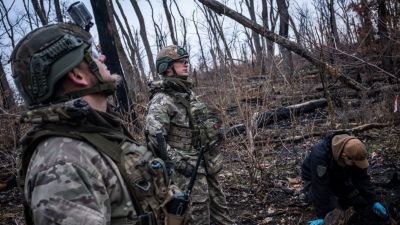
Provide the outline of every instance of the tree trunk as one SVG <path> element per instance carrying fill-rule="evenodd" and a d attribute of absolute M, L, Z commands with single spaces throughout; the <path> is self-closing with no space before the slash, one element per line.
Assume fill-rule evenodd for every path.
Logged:
<path fill-rule="evenodd" d="M 31 0 L 33 7 L 40 20 L 42 24 L 43 25 L 47 25 L 48 23 L 48 21 L 44 11 L 40 6 L 38 0 Z"/>
<path fill-rule="evenodd" d="M 137 90 L 141 91 L 140 79 L 138 70 L 134 71 L 134 68 L 128 58 L 123 46 L 122 45 L 118 30 L 114 20 L 115 19 L 119 25 L 122 33 L 127 39 L 128 43 L 129 43 L 129 38 L 123 25 L 114 9 L 112 2 L 109 2 L 107 9 L 110 16 L 111 14 L 110 21 L 111 28 L 113 31 L 113 35 L 118 53 L 119 58 L 124 72 L 125 81 L 126 79 L 128 94 L 130 90 L 135 97 Z M 135 62 L 134 57 L 131 62 L 133 63 Z M 130 50 L 134 48 L 128 44 L 130 46 Z"/>
<path fill-rule="evenodd" d="M 316 66 L 320 66 L 326 70 L 330 75 L 336 78 L 348 86 L 358 91 L 365 91 L 368 89 L 362 85 L 354 80 L 346 76 L 338 69 L 333 67 L 329 64 L 321 60 L 316 58 L 307 50 L 296 45 L 297 44 L 281 36 L 267 30 L 260 25 L 249 19 L 240 14 L 226 6 L 214 0 L 200 0 L 198 1 L 210 8 L 219 14 L 224 14 L 238 22 L 244 26 L 249 28 L 253 30 L 262 35 L 268 39 L 282 46 L 304 58 Z"/>
<path fill-rule="evenodd" d="M 394 69 L 392 57 L 392 41 L 389 37 L 388 28 L 387 26 L 388 14 L 385 2 L 385 0 L 378 0 L 378 33 L 380 42 L 379 43 L 383 51 L 382 62 L 381 60 L 382 66 L 382 68 L 386 71 L 392 73 L 394 73 Z"/>
<path fill-rule="evenodd" d="M 257 67 L 262 67 L 263 60 L 262 59 L 263 53 L 262 55 L 263 50 L 260 43 L 260 38 L 258 33 L 253 30 L 252 31 L 252 36 L 255 50 L 256 56 L 256 61 Z M 254 1 L 252 0 L 246 0 L 246 5 L 247 5 L 251 20 L 255 23 L 257 23 L 254 6 Z"/>
<path fill-rule="evenodd" d="M 214 13 L 210 11 L 209 15 L 214 24 L 214 26 L 220 37 L 225 49 L 226 54 L 229 60 L 231 66 L 233 66 L 234 65 L 232 55 L 230 49 L 228 45 L 224 34 L 223 31 L 222 27 L 218 19 Z"/>
<path fill-rule="evenodd" d="M 288 119 L 294 116 L 297 116 L 305 113 L 309 113 L 315 111 L 316 109 L 323 108 L 327 106 L 327 101 L 324 97 L 320 99 L 314 100 L 298 104 L 280 108 L 273 111 L 264 112 L 255 118 L 254 124 L 258 127 L 264 127 L 277 121 Z"/>
<path fill-rule="evenodd" d="M 63 19 L 63 18 L 60 5 L 60 1 L 58 0 L 54 0 L 54 4 L 56 13 L 57 21 L 60 22 L 64 22 Z"/>
<path fill-rule="evenodd" d="M 149 42 L 147 37 L 145 24 L 144 19 L 136 0 L 131 0 L 131 3 L 134 9 L 139 21 L 140 27 L 140 32 L 139 32 L 143 42 L 146 52 L 151 73 L 152 78 L 156 78 L 156 70 L 152 53 Z"/>
<path fill-rule="evenodd" d="M 4 108 L 5 109 L 10 109 L 14 107 L 15 105 L 15 103 L 12 92 L 9 85 L 8 81 L 7 81 L 5 72 L 3 66 L 1 62 L 1 55 L 0 57 L 0 107 Z"/>
<path fill-rule="evenodd" d="M 108 14 L 107 5 L 107 0 L 91 0 L 91 3 L 95 20 L 97 27 L 100 41 L 101 51 L 106 54 L 107 58 L 105 63 L 110 71 L 112 73 L 116 73 L 123 77 L 123 71 L 119 60 L 117 48 L 113 35 L 112 35 L 115 30 L 113 30 L 112 25 L 110 19 L 113 16 Z M 123 84 L 119 86 L 116 93 L 117 95 L 118 102 L 123 113 L 124 112 L 128 112 L 129 108 L 129 101 L 127 93 L 126 81 Z"/>
<path fill-rule="evenodd" d="M 187 48 L 187 31 L 186 20 L 184 16 L 182 14 L 178 6 L 178 5 L 175 0 L 173 0 L 173 1 L 175 5 L 179 15 L 180 15 L 182 21 L 183 35 L 183 39 L 182 46 L 185 48 Z"/>
<path fill-rule="evenodd" d="M 116 2 L 119 9 L 121 15 L 124 21 L 125 26 L 128 33 L 124 32 L 123 33 L 126 37 L 126 38 L 130 53 L 130 57 L 136 73 L 139 75 L 138 80 L 140 83 L 145 82 L 145 75 L 142 63 L 140 59 L 140 55 L 136 55 L 136 50 L 137 52 L 138 47 L 136 44 L 135 39 L 130 28 L 127 18 L 121 5 L 119 1 L 117 0 Z M 122 22 L 120 25 L 122 31 L 126 31 L 123 28 Z M 119 21 L 117 16 L 116 15 L 117 22 Z"/>
<path fill-rule="evenodd" d="M 277 0 L 278 10 L 278 12 L 280 16 L 280 22 L 279 35 L 287 39 L 288 38 L 289 30 L 289 16 L 288 7 L 286 4 L 286 0 Z M 292 55 L 289 49 L 285 48 L 281 45 L 280 46 L 280 51 L 282 55 L 283 59 L 284 70 L 286 74 L 290 78 L 287 80 L 291 81 L 294 69 L 293 68 L 293 64 Z"/>
<path fill-rule="evenodd" d="M 203 47 L 201 38 L 199 32 L 197 24 L 197 21 L 195 19 L 194 12 L 193 10 L 192 19 L 193 17 L 193 22 L 196 32 L 197 38 L 198 36 L 198 41 L 200 48 L 201 55 L 202 61 L 202 63 L 207 73 L 209 71 L 208 66 L 208 64 L 206 60 Z"/>
<path fill-rule="evenodd" d="M 164 36 L 161 28 L 156 22 L 154 18 L 154 12 L 153 7 L 150 1 L 151 0 L 147 0 L 148 3 L 150 7 L 151 11 L 151 16 L 155 32 L 156 38 L 157 52 L 159 52 L 162 48 L 166 46 L 167 43 L 166 36 Z"/>
<path fill-rule="evenodd" d="M 334 39 L 333 40 L 334 45 L 332 46 L 335 48 L 340 45 L 340 41 L 338 33 L 336 19 L 335 15 L 334 0 L 329 0 L 328 5 L 329 13 L 329 17 L 331 34 Z"/>
<path fill-rule="evenodd" d="M 173 44 L 176 45 L 178 45 L 178 43 L 176 39 L 175 34 L 174 28 L 171 17 L 171 13 L 169 12 L 168 3 L 167 5 L 167 0 L 162 0 L 163 4 L 164 11 L 166 16 L 168 25 L 170 32 L 171 39 Z"/>

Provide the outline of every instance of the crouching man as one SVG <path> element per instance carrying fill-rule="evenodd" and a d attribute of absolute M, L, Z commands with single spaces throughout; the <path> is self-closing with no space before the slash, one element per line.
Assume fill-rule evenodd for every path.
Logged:
<path fill-rule="evenodd" d="M 367 171 L 369 164 L 367 158 L 368 154 L 365 146 L 360 140 L 353 136 L 346 134 L 334 134 L 326 137 L 313 147 L 310 153 L 303 162 L 302 169 L 302 177 L 305 182 L 305 187 L 304 189 L 306 196 L 315 205 L 317 219 L 308 222 L 312 225 L 320 225 L 324 223 L 324 217 L 332 210 L 338 207 L 344 209 L 353 206 L 356 211 L 361 209 L 370 208 L 376 214 L 384 218 L 388 217 L 387 211 L 383 205 L 376 201 L 376 194 Z"/>

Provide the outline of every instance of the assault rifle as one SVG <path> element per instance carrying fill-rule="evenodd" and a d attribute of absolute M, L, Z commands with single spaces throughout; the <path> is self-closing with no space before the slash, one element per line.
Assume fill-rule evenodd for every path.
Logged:
<path fill-rule="evenodd" d="M 167 212 L 179 216 L 183 216 L 185 213 L 190 201 L 189 200 L 195 182 L 198 174 L 198 170 L 200 166 L 201 162 L 204 158 L 204 153 L 206 149 L 209 146 L 205 146 L 200 142 L 202 141 L 198 140 L 197 148 L 199 151 L 199 155 L 197 159 L 196 164 L 193 170 L 192 171 L 189 183 L 186 190 L 184 192 L 176 193 L 174 196 L 173 200 L 172 200 L 166 204 Z"/>

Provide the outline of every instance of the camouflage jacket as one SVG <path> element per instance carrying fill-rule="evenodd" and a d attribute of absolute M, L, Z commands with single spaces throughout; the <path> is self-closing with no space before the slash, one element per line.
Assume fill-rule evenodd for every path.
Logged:
<path fill-rule="evenodd" d="M 198 122 L 202 122 L 213 121 L 208 119 L 208 111 L 204 104 L 197 99 L 191 89 L 191 84 L 187 81 L 181 80 L 178 78 L 164 78 L 163 80 L 150 83 L 150 91 L 152 94 L 148 107 L 148 113 L 146 117 L 146 128 L 149 132 L 149 144 L 155 148 L 158 146 L 156 134 L 161 132 L 165 138 L 166 142 L 166 148 L 169 158 L 179 166 L 181 163 L 188 163 L 195 166 L 198 155 L 198 151 L 195 147 L 195 139 L 201 136 L 211 137 L 219 140 L 218 129 L 215 125 L 215 121 L 211 123 L 206 123 L 207 129 L 200 129 Z M 207 173 L 215 173 L 221 171 L 222 159 L 218 148 L 215 144 L 209 152 L 204 155 L 207 162 Z M 206 173 L 206 168 L 201 166 L 198 173 Z M 178 83 L 174 82 L 178 79 Z"/>
<path fill-rule="evenodd" d="M 119 224 L 123 221 L 134 220 L 136 214 L 126 185 L 116 164 L 106 155 L 98 151 L 91 145 L 83 141 L 66 137 L 53 136 L 44 138 L 38 143 L 32 156 L 25 177 L 24 194 L 30 216 L 35 224 L 94 224 L 98 225 Z M 58 121 L 63 121 L 67 120 L 79 127 L 79 122 L 72 122 L 85 120 L 87 124 L 93 124 L 115 132 L 119 134 L 124 134 L 124 129 L 119 119 L 110 114 L 92 110 L 88 107 L 81 111 L 73 109 L 77 105 L 87 107 L 86 102 L 79 99 L 66 103 L 72 107 L 67 106 L 62 110 L 54 108 L 45 113 L 38 111 L 30 111 L 23 116 L 24 121 L 36 124 L 30 133 L 40 130 L 42 125 Z"/>

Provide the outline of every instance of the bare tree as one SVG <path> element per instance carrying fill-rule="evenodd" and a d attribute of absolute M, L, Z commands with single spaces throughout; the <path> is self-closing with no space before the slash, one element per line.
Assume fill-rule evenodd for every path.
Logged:
<path fill-rule="evenodd" d="M 155 77 L 156 71 L 156 67 L 155 69 L 154 61 L 152 53 L 149 42 L 147 37 L 145 24 L 144 19 L 136 0 L 131 0 L 131 3 L 134 9 L 139 21 L 140 27 L 140 32 L 139 32 L 143 42 L 146 52 L 150 69 L 151 69 L 151 76 L 156 79 L 157 77 L 156 75 Z"/>
<path fill-rule="evenodd" d="M 10 109 L 14 107 L 15 103 L 11 89 L 8 82 L 6 78 L 6 75 L 3 66 L 2 62 L 1 64 L 2 59 L 2 55 L 0 55 L 0 107 L 4 108 L 5 109 Z M 1 115 L 1 110 L 0 113 Z"/>
<path fill-rule="evenodd" d="M 208 67 L 204 52 L 202 41 L 200 36 L 199 31 L 197 24 L 198 23 L 196 19 L 195 18 L 195 11 L 193 11 L 192 17 L 194 26 L 196 31 L 196 35 L 197 35 L 200 48 L 200 50 L 202 62 L 203 65 L 206 70 L 207 73 L 209 71 Z"/>
<path fill-rule="evenodd" d="M 307 50 L 298 46 L 297 44 L 281 36 L 267 30 L 262 26 L 247 18 L 228 7 L 223 4 L 218 2 L 214 0 L 200 0 L 198 1 L 210 8 L 219 14 L 223 14 L 233 19 L 243 25 L 243 26 L 248 27 L 267 38 L 284 47 L 291 51 L 293 51 L 313 64 L 324 69 L 327 73 L 336 78 L 348 86 L 358 91 L 365 91 L 368 89 L 351 78 L 346 76 L 342 73 L 340 69 L 332 67 L 331 65 L 315 57 Z"/>
<path fill-rule="evenodd" d="M 388 26 L 388 12 L 385 0 L 377 0 L 378 10 L 378 26 L 379 44 L 383 50 L 381 64 L 382 64 L 382 68 L 387 71 L 393 73 L 394 69 L 392 57 L 392 41 L 389 37 Z"/>
<path fill-rule="evenodd" d="M 40 19 L 40 20 L 42 24 L 43 25 L 47 25 L 48 23 L 48 18 L 47 18 L 45 10 L 43 6 L 43 1 L 42 4 L 39 4 L 38 0 L 31 0 L 33 7 L 36 13 Z"/>
<path fill-rule="evenodd" d="M 172 0 L 174 3 L 179 15 L 180 15 L 182 23 L 183 33 L 182 31 L 183 39 L 182 45 L 185 49 L 187 46 L 187 29 L 186 20 L 184 16 L 182 14 L 179 8 L 177 2 L 176 4 L 176 0 Z"/>
<path fill-rule="evenodd" d="M 60 5 L 60 1 L 58 0 L 54 0 L 54 4 L 56 13 L 57 21 L 59 22 L 63 22 L 63 18 Z"/>
<path fill-rule="evenodd" d="M 222 27 L 222 25 L 219 20 L 216 14 L 214 13 L 210 10 L 209 13 L 209 15 L 219 36 L 224 46 L 226 54 L 227 57 L 231 66 L 234 66 L 232 54 L 231 53 L 230 48 L 225 37 Z"/>
<path fill-rule="evenodd" d="M 288 7 L 286 3 L 286 0 L 277 0 L 278 12 L 280 16 L 279 22 L 280 21 L 279 35 L 285 38 L 288 38 L 289 32 L 289 16 Z M 291 78 L 293 74 L 293 63 L 292 56 L 291 52 L 287 49 L 280 45 L 280 51 L 283 57 L 283 61 L 284 69 L 287 75 Z"/>
<path fill-rule="evenodd" d="M 105 63 L 112 73 L 120 74 L 123 79 L 123 71 L 119 60 L 117 48 L 114 38 L 113 33 L 118 33 L 116 29 L 112 27 L 111 20 L 113 14 L 109 15 L 108 6 L 108 0 L 91 0 L 91 3 L 98 31 L 101 48 L 102 52 L 107 53 L 107 60 Z M 126 82 L 122 82 L 124 83 L 118 87 L 117 92 L 117 99 L 120 106 L 122 112 L 128 112 L 129 108 L 129 100 L 127 92 Z"/>
<path fill-rule="evenodd" d="M 156 38 L 157 51 L 159 51 L 164 47 L 165 47 L 167 43 L 166 36 L 163 35 L 162 29 L 156 22 L 154 18 L 154 12 L 153 7 L 150 1 L 151 0 L 147 0 L 148 3 L 150 7 L 151 11 L 151 15 L 155 32 Z"/>
<path fill-rule="evenodd" d="M 28 19 L 28 23 L 30 27 L 30 30 L 33 30 L 33 21 L 31 17 L 30 9 L 29 4 L 29 0 L 23 0 L 23 3 L 26 14 Z"/>
<path fill-rule="evenodd" d="M 264 63 L 262 59 L 263 57 L 263 51 L 260 40 L 259 34 L 253 31 L 252 30 L 252 35 L 254 46 L 255 51 L 256 55 L 256 62 L 257 66 L 264 68 L 264 67 L 262 64 Z M 253 0 L 245 0 L 246 4 L 247 5 L 251 20 L 255 22 L 256 23 L 257 21 L 255 13 L 254 2 Z"/>
<path fill-rule="evenodd" d="M 109 2 L 107 9 L 109 14 L 114 16 L 110 17 L 110 22 L 112 29 L 116 32 L 113 32 L 114 41 L 118 51 L 118 55 L 121 62 L 122 67 L 124 71 L 124 77 L 126 78 L 127 82 L 127 88 L 129 91 L 133 91 L 132 95 L 135 95 L 135 87 L 139 87 L 139 90 L 141 90 L 141 84 L 138 70 L 134 70 L 134 68 L 130 62 L 129 61 L 121 42 L 117 28 L 117 27 L 114 20 L 115 19 L 119 25 L 120 29 L 122 33 L 125 37 L 129 38 L 126 31 L 123 26 L 121 21 L 114 8 L 112 2 Z M 128 44 L 128 45 L 132 51 L 133 49 L 132 45 Z M 132 63 L 134 63 L 135 59 L 131 57 Z M 133 53 L 131 56 L 134 55 Z"/>
<path fill-rule="evenodd" d="M 168 26 L 170 31 L 170 35 L 172 42 L 174 45 L 178 45 L 177 39 L 176 39 L 175 35 L 175 31 L 174 26 L 172 22 L 171 14 L 168 7 L 167 0 L 162 0 L 163 4 L 163 6 L 166 17 L 168 24 Z"/>
<path fill-rule="evenodd" d="M 272 66 L 276 64 L 273 63 L 274 57 L 274 44 L 271 40 L 265 39 L 266 45 L 266 49 L 264 46 L 263 49 L 263 58 L 265 61 L 262 66 L 261 69 L 261 73 L 264 74 L 265 72 L 264 70 L 268 68 L 270 70 L 270 74 L 275 74 L 275 72 L 271 70 L 275 67 Z M 274 16 L 273 9 L 272 0 L 270 2 L 270 13 L 268 13 L 268 7 L 267 0 L 263 0 L 261 1 L 262 5 L 262 20 L 264 28 L 273 32 L 274 32 L 276 24 L 276 20 Z M 271 29 L 269 25 L 269 24 L 271 24 Z"/>

